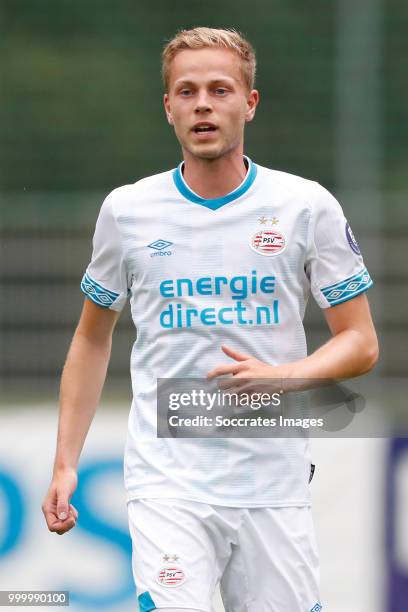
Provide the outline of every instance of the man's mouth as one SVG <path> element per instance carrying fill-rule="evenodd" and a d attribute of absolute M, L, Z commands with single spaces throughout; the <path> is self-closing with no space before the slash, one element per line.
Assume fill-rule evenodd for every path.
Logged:
<path fill-rule="evenodd" d="M 217 130 L 216 126 L 210 124 L 206 124 L 202 124 L 196 125 L 193 129 L 194 132 L 198 134 L 203 133 L 213 132 Z"/>

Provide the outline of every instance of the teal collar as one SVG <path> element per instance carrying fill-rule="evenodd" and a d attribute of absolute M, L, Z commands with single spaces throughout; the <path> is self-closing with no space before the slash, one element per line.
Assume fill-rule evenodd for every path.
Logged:
<path fill-rule="evenodd" d="M 177 168 L 173 171 L 173 179 L 176 187 L 181 194 L 187 199 L 192 202 L 206 207 L 215 210 L 242 196 L 252 186 L 257 174 L 257 166 L 246 156 L 244 156 L 248 165 L 248 170 L 245 178 L 241 184 L 236 189 L 224 196 L 218 198 L 208 199 L 204 199 L 191 190 L 188 186 L 183 177 L 182 170 L 184 162 L 181 162 Z"/>

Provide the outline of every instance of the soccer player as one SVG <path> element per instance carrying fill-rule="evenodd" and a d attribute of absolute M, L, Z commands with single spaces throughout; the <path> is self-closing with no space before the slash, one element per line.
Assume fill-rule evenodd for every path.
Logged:
<path fill-rule="evenodd" d="M 254 118 L 260 94 L 254 89 L 255 57 L 252 46 L 236 31 L 204 28 L 179 32 L 163 50 L 164 109 L 182 148 L 183 162 L 175 169 L 114 189 L 103 202 L 95 229 L 92 258 L 80 285 L 87 296 L 62 375 L 58 440 L 52 481 L 42 507 L 50 531 L 63 534 L 75 525 L 78 513 L 69 501 L 77 485 L 78 460 L 102 390 L 110 355 L 112 332 L 128 297 L 137 334 L 131 357 L 133 399 L 130 415 L 124 467 L 130 530 L 134 546 L 132 562 L 140 610 L 194 611 L 211 612 L 214 591 L 218 582 L 227 612 L 319 612 L 318 560 L 311 517 L 309 482 L 311 463 L 308 441 L 303 438 L 157 438 L 156 390 L 158 378 L 261 379 L 345 379 L 367 373 L 377 361 L 378 344 L 365 292 L 372 284 L 357 243 L 336 199 L 316 182 L 259 166 L 243 154 L 244 126 Z M 308 357 L 302 320 L 310 291 L 322 310 L 333 337 Z"/>

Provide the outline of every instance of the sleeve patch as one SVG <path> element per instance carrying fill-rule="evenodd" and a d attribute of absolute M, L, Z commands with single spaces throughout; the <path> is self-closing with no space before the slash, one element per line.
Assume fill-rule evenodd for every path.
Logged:
<path fill-rule="evenodd" d="M 120 294 L 107 289 L 102 286 L 95 281 L 85 272 L 81 284 L 81 290 L 95 303 L 100 306 L 109 308 L 116 301 Z"/>
<path fill-rule="evenodd" d="M 348 222 L 346 224 L 345 230 L 347 239 L 351 249 L 358 255 L 362 255 L 361 254 L 360 248 Z"/>
<path fill-rule="evenodd" d="M 335 305 L 348 300 L 358 295 L 366 290 L 374 284 L 366 268 L 363 268 L 361 271 L 349 278 L 329 286 L 321 289 L 323 295 L 331 306 Z"/>

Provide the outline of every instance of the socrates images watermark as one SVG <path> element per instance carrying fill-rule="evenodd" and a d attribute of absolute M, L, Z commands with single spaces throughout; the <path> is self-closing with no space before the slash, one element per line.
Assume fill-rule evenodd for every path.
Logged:
<path fill-rule="evenodd" d="M 150 392 L 157 395 L 157 438 L 186 438 L 265 437 L 371 438 L 388 437 L 396 431 L 401 435 L 408 435 L 408 419 L 404 400 L 408 388 L 406 379 L 387 379 L 380 377 L 367 376 L 345 381 L 335 381 L 324 379 L 236 379 L 229 377 L 217 381 L 200 378 L 160 378 Z M 150 427 L 155 427 L 156 423 L 151 422 Z"/>
<path fill-rule="evenodd" d="M 282 404 L 284 396 L 283 390 L 270 392 L 232 392 L 218 389 L 209 391 L 203 388 L 192 388 L 188 390 L 168 391 L 164 414 L 161 415 L 173 436 L 178 436 L 175 430 L 180 429 L 185 437 L 190 433 L 197 435 L 202 428 L 209 434 L 233 428 L 237 430 L 267 428 L 295 428 L 308 429 L 312 427 L 323 427 L 324 423 L 323 418 L 310 418 L 307 414 L 298 412 L 295 416 L 290 413 L 286 397 L 284 411 Z"/>

